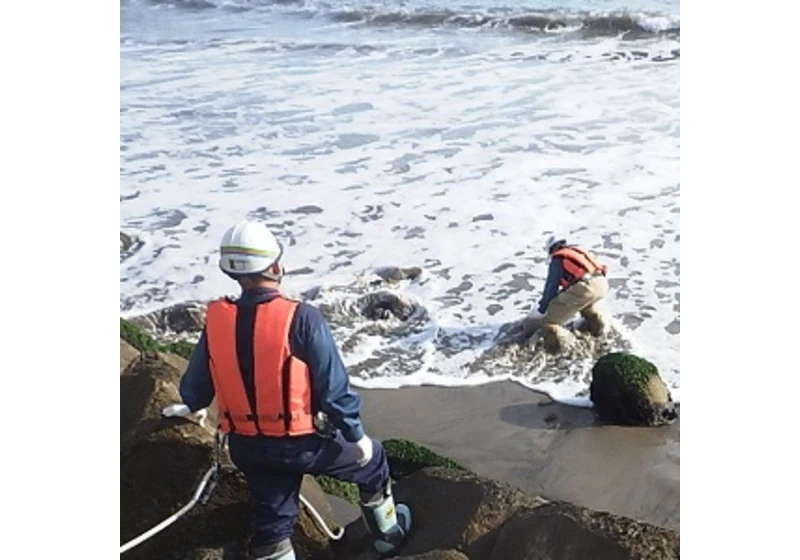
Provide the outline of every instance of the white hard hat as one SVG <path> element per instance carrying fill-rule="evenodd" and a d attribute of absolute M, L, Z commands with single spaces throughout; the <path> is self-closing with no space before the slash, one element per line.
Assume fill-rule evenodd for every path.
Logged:
<path fill-rule="evenodd" d="M 263 273 L 279 260 L 282 254 L 282 247 L 264 224 L 251 221 L 242 221 L 228 229 L 223 236 L 220 246 L 220 254 L 219 265 L 222 271 L 232 276 L 237 276 Z"/>

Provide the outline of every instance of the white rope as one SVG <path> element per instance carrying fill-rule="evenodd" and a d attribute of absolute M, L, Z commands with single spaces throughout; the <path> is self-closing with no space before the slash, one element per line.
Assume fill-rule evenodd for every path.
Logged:
<path fill-rule="evenodd" d="M 344 529 L 340 527 L 336 534 L 332 533 L 321 516 L 313 506 L 300 494 L 300 500 L 309 510 L 312 515 L 329 538 L 337 541 L 343 538 L 344 534 Z"/>
<path fill-rule="evenodd" d="M 191 501 L 180 510 L 171 516 L 149 530 L 123 545 L 120 552 L 122 554 L 145 541 L 161 531 L 176 521 L 190 510 L 201 498 L 209 482 L 221 469 L 220 457 L 221 449 L 225 444 L 224 440 L 217 439 L 215 463 L 206 473 L 200 483 Z M 335 535 L 330 529 L 316 509 L 300 494 L 299 496 L 301 501 L 308 509 L 323 531 L 332 539 L 337 541 L 343 538 L 344 534 L 344 529 L 340 527 Z M 210 492 L 205 498 L 203 502 L 204 504 L 210 496 Z"/>
<path fill-rule="evenodd" d="M 191 501 L 180 510 L 154 527 L 122 546 L 120 553 L 122 554 L 161 531 L 176 521 L 191 509 L 197 503 L 204 491 L 206 486 L 211 478 L 218 471 L 218 465 L 216 464 L 206 472 Z"/>

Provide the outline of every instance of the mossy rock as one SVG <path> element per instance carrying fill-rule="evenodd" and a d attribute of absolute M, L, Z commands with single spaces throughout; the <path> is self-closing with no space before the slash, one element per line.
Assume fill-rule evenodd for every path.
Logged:
<path fill-rule="evenodd" d="M 341 481 L 325 475 L 318 475 L 314 478 L 326 494 L 339 497 L 355 505 L 359 505 L 359 491 L 357 485 L 353 483 Z"/>
<path fill-rule="evenodd" d="M 601 421 L 625 425 L 648 426 L 658 426 L 674 422 L 677 416 L 674 402 L 655 365 L 644 358 L 625 352 L 616 352 L 604 355 L 596 362 L 592 370 L 592 379 L 590 387 L 590 396 L 596 414 Z"/>
<path fill-rule="evenodd" d="M 399 439 L 391 439 L 381 442 L 386 452 L 392 478 L 397 481 L 426 467 L 440 467 L 463 471 L 469 470 L 453 461 L 434 452 L 423 446 L 407 440 Z"/>
<path fill-rule="evenodd" d="M 124 319 L 120 318 L 120 338 L 124 340 L 129 344 L 141 352 L 158 351 L 159 345 L 155 339 L 136 326 Z"/>
<path fill-rule="evenodd" d="M 195 344 L 187 341 L 181 341 L 172 343 L 163 346 L 164 349 L 161 351 L 172 353 L 183 357 L 188 360 L 191 356 L 195 348 Z"/>
<path fill-rule="evenodd" d="M 120 318 L 120 338 L 141 352 L 163 352 L 176 354 L 185 358 L 189 359 L 193 351 L 195 344 L 184 341 L 166 344 L 162 344 L 140 328 L 125 319 Z"/>
<path fill-rule="evenodd" d="M 455 462 L 411 441 L 400 439 L 389 439 L 382 442 L 389 464 L 391 479 L 398 480 L 426 467 L 440 467 L 469 472 L 468 470 Z M 326 493 L 339 497 L 355 505 L 359 505 L 359 492 L 357 484 L 340 481 L 328 476 L 319 475 L 314 477 Z"/>

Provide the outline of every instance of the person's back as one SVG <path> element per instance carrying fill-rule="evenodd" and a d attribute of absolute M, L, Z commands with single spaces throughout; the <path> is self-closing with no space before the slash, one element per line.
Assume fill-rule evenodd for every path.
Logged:
<path fill-rule="evenodd" d="M 359 485 L 363 516 L 380 552 L 392 552 L 410 531 L 411 515 L 407 506 L 393 503 L 387 459 L 380 443 L 366 436 L 360 419 L 360 396 L 351 390 L 348 375 L 330 330 L 320 311 L 311 305 L 285 298 L 278 289 L 283 272 L 280 262 L 283 250 L 264 225 L 245 221 L 229 229 L 222 241 L 220 268 L 239 283 L 243 292 L 237 300 L 225 298 L 209 303 L 205 327 L 179 386 L 184 405 L 178 412 L 184 414 L 208 407 L 216 395 L 221 431 L 228 434 L 231 459 L 247 478 L 253 501 L 250 558 L 288 560 L 295 558 L 290 539 L 297 521 L 300 485 L 304 474 L 324 474 Z M 321 411 L 337 430 L 327 437 L 315 431 L 314 416 Z"/>

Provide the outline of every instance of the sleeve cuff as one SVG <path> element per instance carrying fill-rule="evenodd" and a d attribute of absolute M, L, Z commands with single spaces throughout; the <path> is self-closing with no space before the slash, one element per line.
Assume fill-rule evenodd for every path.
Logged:
<path fill-rule="evenodd" d="M 358 442 L 365 434 L 362 426 L 360 424 L 356 426 L 351 426 L 346 430 L 342 430 L 342 434 L 345 440 L 349 442 L 354 443 Z"/>

